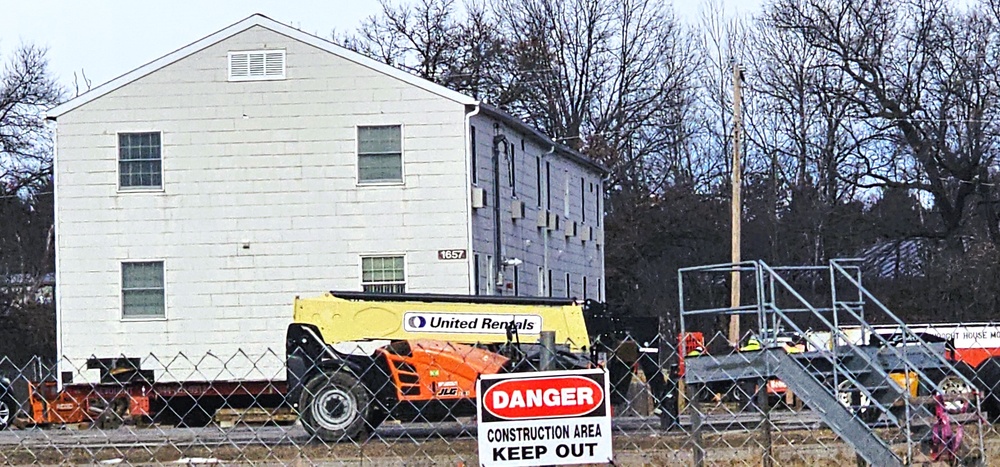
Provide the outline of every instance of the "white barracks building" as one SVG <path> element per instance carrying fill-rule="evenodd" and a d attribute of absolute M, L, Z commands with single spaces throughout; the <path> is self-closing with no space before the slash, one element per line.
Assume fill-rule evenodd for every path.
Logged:
<path fill-rule="evenodd" d="M 284 335 L 291 318 L 293 298 L 333 290 L 568 297 L 603 299 L 602 167 L 492 107 L 257 14 L 100 86 L 51 110 L 57 136 L 55 167 L 58 339 L 63 371 L 95 379 L 84 363 L 89 358 L 133 357 L 155 371 L 170 361 L 170 374 L 156 374 L 156 380 L 175 379 L 283 377 Z M 218 359 L 222 374 L 205 373 L 205 355 Z M 253 364 L 251 359 L 225 361 L 238 353 L 270 356 Z M 198 374 L 179 374 L 200 360 Z"/>

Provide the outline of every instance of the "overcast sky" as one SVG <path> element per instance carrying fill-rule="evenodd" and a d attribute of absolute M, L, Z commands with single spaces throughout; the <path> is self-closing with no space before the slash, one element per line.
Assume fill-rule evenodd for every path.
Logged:
<path fill-rule="evenodd" d="M 8 53 L 23 42 L 47 47 L 50 68 L 60 82 L 69 87 L 73 86 L 73 74 L 83 71 L 94 87 L 243 19 L 255 13 L 261 13 L 275 20 L 328 39 L 334 29 L 344 32 L 353 31 L 363 18 L 379 12 L 381 8 L 376 0 L 327 0 L 323 1 L 275 0 L 173 0 L 162 2 L 150 2 L 130 0 L 0 0 L 0 49 L 5 61 Z M 695 20 L 703 0 L 674 0 L 676 9 L 683 17 Z M 722 0 L 729 9 L 754 12 L 762 0 Z M 86 89 L 81 80 L 80 90 Z"/>

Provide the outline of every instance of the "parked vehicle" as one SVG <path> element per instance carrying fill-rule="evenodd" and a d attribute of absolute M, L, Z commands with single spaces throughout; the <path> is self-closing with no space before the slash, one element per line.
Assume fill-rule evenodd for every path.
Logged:
<path fill-rule="evenodd" d="M 387 419 L 434 421 L 475 414 L 476 380 L 483 374 L 538 371 L 541 367 L 540 333 L 552 331 L 557 352 L 547 369 L 587 368 L 593 364 L 585 350 L 589 342 L 582 305 L 568 299 L 554 299 L 415 294 L 374 294 L 343 292 L 317 298 L 296 300 L 294 322 L 288 327 L 287 342 L 289 401 L 296 405 L 305 431 L 327 441 L 361 438 Z"/>
<path fill-rule="evenodd" d="M 568 299 L 334 292 L 320 297 L 295 299 L 294 323 L 287 333 L 287 382 L 274 379 L 162 381 L 137 358 L 93 358 L 86 367 L 100 372 L 97 382 L 28 382 L 28 398 L 32 420 L 37 425 L 87 423 L 109 428 L 129 422 L 149 421 L 192 426 L 210 423 L 219 409 L 262 408 L 273 414 L 277 408 L 290 415 L 294 406 L 299 404 L 305 428 L 319 432 L 318 421 L 358 436 L 356 418 L 337 421 L 335 412 L 341 402 L 352 401 L 368 411 L 365 401 L 372 402 L 371 412 L 363 413 L 369 427 L 388 418 L 405 419 L 419 412 L 420 419 L 443 413 L 452 416 L 468 412 L 477 374 L 539 367 L 538 341 L 542 330 L 554 330 L 558 353 L 555 365 L 566 368 L 590 365 L 591 339 L 584 317 L 589 305 Z M 339 431 L 322 429 L 321 436 L 334 438 Z M 322 407 L 327 411 L 323 418 L 308 410 Z M 324 395 L 323 404 L 312 403 L 315 395 Z M 409 368 L 420 368 L 414 377 Z"/>
<path fill-rule="evenodd" d="M 19 407 L 14 397 L 11 382 L 7 377 L 0 377 L 0 430 L 3 430 L 10 426 L 17 414 Z"/>

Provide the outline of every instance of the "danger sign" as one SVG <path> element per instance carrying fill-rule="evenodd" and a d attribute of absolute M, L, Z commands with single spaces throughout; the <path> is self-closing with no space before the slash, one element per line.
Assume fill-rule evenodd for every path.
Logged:
<path fill-rule="evenodd" d="M 603 401 L 603 389 L 592 379 L 576 376 L 560 376 L 539 378 L 506 380 L 492 386 L 485 392 L 484 407 L 489 413 L 499 418 L 511 420 L 524 419 L 569 417 L 586 415 L 598 407 Z"/>
<path fill-rule="evenodd" d="M 478 382 L 477 388 L 479 461 L 483 466 L 522 466 L 609 463 L 613 461 L 608 378 L 604 369 L 579 370 L 483 375 Z"/>

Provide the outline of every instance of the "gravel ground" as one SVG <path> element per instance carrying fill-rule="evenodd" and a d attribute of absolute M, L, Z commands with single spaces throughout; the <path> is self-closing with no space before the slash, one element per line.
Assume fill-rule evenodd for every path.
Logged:
<path fill-rule="evenodd" d="M 194 465 L 202 463 L 271 465 L 462 466 L 478 465 L 474 423 L 470 420 L 443 424 L 409 424 L 387 423 L 369 440 L 359 443 L 350 442 L 327 444 L 309 437 L 299 425 L 219 428 L 127 427 L 110 430 L 46 427 L 0 432 L 0 464 L 117 464 L 148 465 L 166 463 Z M 800 414 L 793 416 L 775 414 L 775 428 L 769 431 L 774 465 L 807 465 L 811 467 L 844 467 L 855 463 L 854 453 L 829 430 L 820 428 L 817 421 Z M 624 417 L 615 419 L 615 465 L 627 466 L 693 465 L 694 439 L 683 430 L 663 431 L 658 429 L 659 419 L 647 417 Z M 751 416 L 708 418 L 714 428 L 728 431 L 713 432 L 711 426 L 702 437 L 707 466 L 763 466 L 767 431 L 744 428 L 757 425 Z M 987 440 L 987 458 L 1000 458 L 1000 435 L 991 430 Z M 977 435 L 970 429 L 966 438 L 975 439 Z M 904 445 L 899 448 L 900 455 L 906 453 Z"/>

